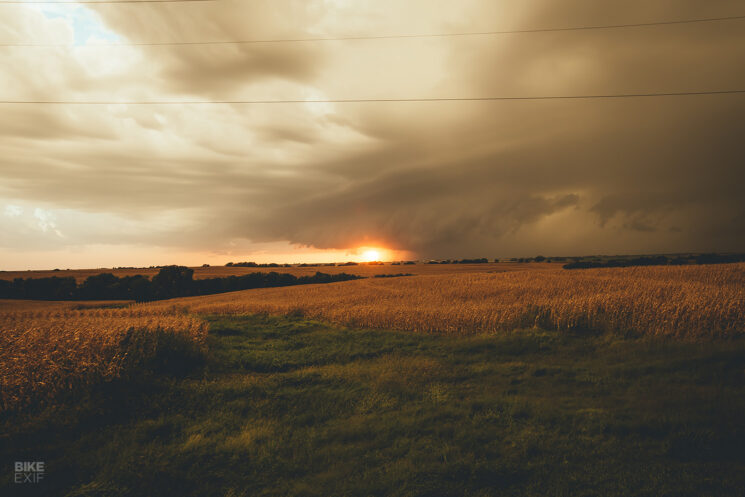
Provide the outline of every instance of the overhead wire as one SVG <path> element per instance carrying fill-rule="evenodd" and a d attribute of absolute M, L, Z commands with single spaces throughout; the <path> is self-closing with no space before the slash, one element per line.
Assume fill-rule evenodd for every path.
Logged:
<path fill-rule="evenodd" d="M 433 102 L 560 100 L 636 98 L 744 94 L 745 90 L 727 90 L 608 94 L 581 95 L 505 96 L 468 97 L 396 98 L 315 99 L 311 100 L 288 99 L 274 100 L 230 100 L 212 101 L 190 100 L 131 101 L 86 101 L 64 100 L 0 100 L 0 104 L 7 105 L 20 104 L 59 105 L 195 105 L 290 104 L 340 103 Z M 650 22 L 567 27 L 492 31 L 463 32 L 428 34 L 410 34 L 388 35 L 277 39 L 220 41 L 146 42 L 94 44 L 85 46 L 156 46 L 245 44 L 340 41 L 451 37 L 579 31 L 674 25 L 740 20 L 745 19 L 745 15 Z M 39 1 L 22 2 L 15 0 L 0 0 L 0 4 L 22 3 L 59 4 L 132 3 L 151 3 L 208 2 L 219 0 L 90 0 L 51 2 Z M 65 44 L 0 44 L 0 47 L 70 47 Z"/>
<path fill-rule="evenodd" d="M 691 96 L 745 94 L 745 89 L 730 90 L 693 91 L 679 92 L 641 93 L 578 95 L 515 96 L 459 97 L 407 98 L 334 99 L 317 99 L 305 100 L 295 99 L 273 100 L 217 100 L 213 101 L 203 100 L 133 100 L 125 101 L 105 100 L 87 101 L 65 100 L 0 100 L 0 104 L 6 105 L 19 104 L 32 105 L 36 104 L 41 105 L 228 105 L 261 104 L 315 104 L 371 103 L 420 102 L 511 101 L 521 101 L 597 99 L 608 99 Z"/>
<path fill-rule="evenodd" d="M 125 4 L 148 3 L 180 3 L 203 2 L 215 2 L 221 0 L 70 0 L 54 1 L 32 0 L 27 1 L 21 0 L 0 0 L 0 4 L 23 4 L 42 5 L 40 4 L 52 5 L 95 4 Z"/>
<path fill-rule="evenodd" d="M 484 31 L 470 31 L 446 33 L 354 36 L 261 39 L 245 40 L 214 40 L 196 41 L 105 43 L 94 43 L 85 45 L 90 47 L 163 46 L 252 44 L 296 43 L 342 41 L 350 41 L 425 38 L 439 38 L 483 36 L 580 31 L 601 30 L 690 24 L 741 20 L 745 19 L 745 15 L 715 17 L 651 22 L 579 26 L 569 27 Z M 76 45 L 66 44 L 6 43 L 0 43 L 0 47 L 73 47 Z M 104 0 L 108 3 L 185 2 L 193 1 L 198 2 L 217 1 L 215 0 Z M 101 1 L 87 1 L 81 3 L 105 3 Z M 1 0 L 0 3 L 15 3 Z"/>

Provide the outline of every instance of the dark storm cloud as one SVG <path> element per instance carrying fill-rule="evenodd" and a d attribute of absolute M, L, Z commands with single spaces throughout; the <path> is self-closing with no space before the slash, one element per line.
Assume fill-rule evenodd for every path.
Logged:
<path fill-rule="evenodd" d="M 745 144 L 745 95 L 718 95 L 600 100 L 457 103 L 410 103 L 192 108 L 115 108 L 109 121 L 88 110 L 68 110 L 63 113 L 28 112 L 1 127 L 9 138 L 1 142 L 3 191 L 7 197 L 37 200 L 87 213 L 109 213 L 145 222 L 153 213 L 182 213 L 179 227 L 159 223 L 148 234 L 128 235 L 128 241 L 220 250 L 235 238 L 261 242 L 285 241 L 320 248 L 346 248 L 373 243 L 413 251 L 422 257 L 496 256 L 544 253 L 632 252 L 745 249 Z M 191 48 L 148 47 L 132 56 L 132 67 L 142 69 L 141 85 L 131 73 L 107 75 L 107 81 L 118 78 L 124 95 L 153 100 L 195 95 L 205 99 L 567 95 L 745 89 L 745 21 L 728 21 L 688 25 L 414 41 Z M 406 32 L 405 19 L 419 19 L 408 33 L 552 27 L 640 22 L 740 14 L 738 1 L 633 1 L 610 5 L 590 0 L 503 2 L 469 0 L 449 10 L 425 9 L 429 2 L 362 2 L 358 4 L 291 2 L 234 3 L 232 10 L 190 5 L 192 11 L 139 10 L 124 18 L 111 6 L 95 6 L 109 26 L 133 41 L 296 37 L 313 31 L 346 35 L 354 24 L 362 32 Z M 95 93 L 95 84 L 72 71 L 70 78 L 89 81 L 67 89 Z M 80 233 L 81 244 L 102 239 Z M 33 154 L 23 142 L 34 141 Z M 426 10 L 426 22 L 416 15 Z"/>
<path fill-rule="evenodd" d="M 451 126 L 439 132 L 403 120 L 401 164 L 389 157 L 380 168 L 396 168 L 396 173 L 372 183 L 362 180 L 327 198 L 312 197 L 306 204 L 277 212 L 286 222 L 270 223 L 276 235 L 323 246 L 348 243 L 368 232 L 427 254 L 441 254 L 440 245 L 473 253 L 486 241 L 485 251 L 508 247 L 513 251 L 532 250 L 509 241 L 510 233 L 556 211 L 541 207 L 558 192 L 564 192 L 578 207 L 596 216 L 595 238 L 614 238 L 623 249 L 641 251 L 665 245 L 665 237 L 674 232 L 667 249 L 743 249 L 745 227 L 737 222 L 745 212 L 745 197 L 741 192 L 745 172 L 745 99 L 739 95 L 584 102 L 523 104 L 523 108 L 486 104 L 469 124 L 478 131 L 467 134 Z M 472 87 L 485 95 L 593 94 L 743 88 L 745 78 L 745 32 L 740 22 L 714 24 L 517 37 L 506 46 L 496 43 L 481 51 L 474 50 L 463 71 L 473 70 Z M 607 6 L 594 2 L 544 3 L 523 20 L 530 26 L 570 25 L 579 21 L 594 24 L 613 22 L 619 17 L 608 15 Z M 624 5 L 620 23 L 670 18 L 672 3 L 650 6 L 649 1 Z M 457 162 L 441 161 L 419 168 L 403 149 L 436 148 L 443 139 L 460 155 Z M 736 13 L 736 2 L 674 4 L 680 18 Z M 363 128 L 396 143 L 397 124 L 383 120 Z M 650 233 L 649 245 L 626 242 L 628 231 Z M 347 165 L 360 179 L 375 164 L 355 161 Z M 523 144 L 509 144 L 516 138 L 505 126 L 514 126 L 527 136 Z M 485 158 L 468 156 L 475 147 L 494 148 Z M 524 204 L 532 216 L 520 216 L 515 202 Z M 327 228 L 313 228 L 324 218 L 332 220 Z M 552 250 L 552 241 L 545 238 L 543 250 Z M 414 167 L 416 174 L 407 176 L 406 167 Z M 492 113 L 505 113 L 494 120 Z M 577 228 L 569 221 L 567 229 Z"/>
<path fill-rule="evenodd" d="M 257 223 L 252 217 L 248 224 L 254 233 L 325 247 L 349 246 L 371 237 L 432 256 L 457 256 L 459 251 L 471 254 L 555 250 L 551 238 L 542 239 L 540 247 L 512 242 L 511 235 L 562 209 L 593 214 L 594 238 L 615 240 L 624 250 L 645 251 L 644 241 L 626 235 L 628 231 L 644 232 L 653 237 L 648 244 L 672 250 L 738 249 L 743 243 L 743 227 L 734 221 L 745 212 L 740 186 L 743 182 L 742 124 L 737 117 L 745 108 L 715 96 L 707 101 L 637 101 L 560 104 L 509 110 L 505 122 L 530 121 L 533 139 L 519 140 L 501 127 L 507 125 L 500 119 L 482 118 L 480 122 L 495 133 L 490 137 L 447 129 L 408 139 L 407 145 L 349 158 L 347 162 L 320 165 L 340 174 L 339 190 L 309 191 L 302 197 L 277 202 L 276 208 L 266 210 L 266 218 Z M 722 131 L 700 130 L 700 118 L 705 115 L 727 124 Z M 586 229 L 587 220 L 580 216 L 577 222 L 565 221 L 565 230 Z M 577 246 L 576 251 L 592 251 L 594 247 Z M 461 148 L 448 150 L 452 142 Z M 412 158 L 412 149 L 420 154 Z"/>

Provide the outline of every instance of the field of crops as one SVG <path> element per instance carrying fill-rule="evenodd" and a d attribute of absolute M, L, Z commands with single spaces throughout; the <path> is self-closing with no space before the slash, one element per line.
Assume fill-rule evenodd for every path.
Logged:
<path fill-rule="evenodd" d="M 523 270 L 434 274 L 262 289 L 140 303 L 108 301 L 64 302 L 0 301 L 0 459 L 43 461 L 51 468 L 35 495 L 585 495 L 740 495 L 745 481 L 745 264 L 576 270 Z M 8 472 L 0 474 L 0 495 L 15 495 L 18 487 Z"/>
<path fill-rule="evenodd" d="M 258 272 L 269 272 L 288 273 L 297 276 L 313 275 L 318 271 L 329 274 L 345 273 L 366 276 L 373 276 L 378 274 L 407 273 L 419 275 L 454 274 L 464 273 L 536 270 L 559 270 L 562 263 L 523 263 L 505 262 L 503 263 L 466 264 L 430 264 L 420 263 L 411 265 L 373 264 L 361 263 L 357 265 L 318 266 L 266 267 L 228 267 L 224 266 L 194 267 L 194 279 L 220 278 L 243 275 Z M 95 269 L 16 271 L 0 271 L 0 279 L 9 280 L 22 278 L 74 277 L 78 283 L 83 282 L 87 277 L 105 273 L 111 273 L 118 277 L 141 275 L 151 277 L 158 273 L 159 268 L 122 268 L 118 269 L 100 268 Z"/>
<path fill-rule="evenodd" d="M 101 381 L 117 378 L 155 354 L 164 334 L 180 337 L 200 347 L 208 330 L 199 315 L 263 313 L 302 316 L 354 327 L 393 329 L 427 333 L 439 332 L 462 335 L 500 332 L 537 327 L 547 330 L 627 333 L 693 339 L 721 338 L 745 333 L 745 264 L 625 268 L 578 271 L 542 270 L 433 274 L 396 278 L 368 279 L 320 285 L 261 289 L 140 304 L 121 302 L 52 302 L 0 301 L 0 380 L 1 408 L 18 406 Z"/>
<path fill-rule="evenodd" d="M 198 347 L 203 345 L 207 327 L 203 321 L 174 307 L 144 308 L 107 308 L 113 303 L 102 303 L 103 308 L 81 307 L 75 302 L 53 303 L 3 301 L 0 306 L 0 373 L 0 410 L 19 407 L 31 402 L 43 402 L 65 393 L 103 381 L 113 380 L 127 373 L 129 369 L 141 367 L 143 362 L 154 355 L 165 340 L 170 347 L 175 339 L 181 339 Z"/>
<path fill-rule="evenodd" d="M 624 268 L 577 271 L 520 271 L 497 273 L 472 273 L 448 275 L 427 275 L 403 278 L 360 280 L 326 285 L 265 289 L 181 299 L 177 301 L 194 313 L 219 314 L 262 313 L 299 315 L 351 326 L 460 334 L 485 333 L 535 327 L 551 330 L 566 330 L 633 333 L 691 338 L 725 337 L 745 333 L 745 264 Z M 148 304 L 148 308 L 159 308 L 173 304 L 169 302 Z"/>

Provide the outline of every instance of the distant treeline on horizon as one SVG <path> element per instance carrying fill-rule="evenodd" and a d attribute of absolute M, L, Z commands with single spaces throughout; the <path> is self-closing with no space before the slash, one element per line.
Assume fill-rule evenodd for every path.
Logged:
<path fill-rule="evenodd" d="M 669 257 L 664 255 L 635 257 L 631 258 L 618 258 L 603 260 L 576 260 L 563 266 L 564 269 L 578 269 L 609 268 L 643 266 L 674 265 L 707 264 L 715 264 L 745 262 L 745 254 L 715 254 L 711 253 L 686 256 L 681 256 Z"/>
<path fill-rule="evenodd" d="M 249 289 L 338 282 L 358 279 L 362 276 L 341 273 L 332 275 L 319 272 L 312 276 L 296 276 L 288 273 L 266 272 L 257 272 L 244 275 L 193 280 L 194 270 L 183 266 L 165 266 L 151 279 L 142 275 L 126 276 L 120 278 L 110 273 L 104 273 L 88 277 L 78 285 L 74 277 L 16 278 L 12 281 L 0 280 L 0 298 L 12 299 L 61 300 L 132 300 L 140 302 L 173 298 L 178 297 L 204 295 Z"/>

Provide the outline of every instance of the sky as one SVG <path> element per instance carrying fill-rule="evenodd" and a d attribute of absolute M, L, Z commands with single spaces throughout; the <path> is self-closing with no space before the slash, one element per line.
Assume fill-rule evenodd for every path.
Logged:
<path fill-rule="evenodd" d="M 745 88 L 745 20 L 616 29 L 450 37 L 180 46 L 109 46 L 113 43 L 187 42 L 375 36 L 542 29 L 745 15 L 739 0 L 633 0 L 609 3 L 587 0 L 220 0 L 214 2 L 84 5 L 0 4 L 0 44 L 55 44 L 59 47 L 0 47 L 0 101 L 177 101 L 298 100 L 304 103 L 279 104 L 76 105 L 0 104 L 0 270 L 222 263 L 230 261 L 317 262 L 356 260 L 373 247 L 386 259 L 406 259 L 722 251 L 745 251 L 745 95 L 568 100 L 306 103 L 311 100 L 577 95 L 734 90 Z"/>

